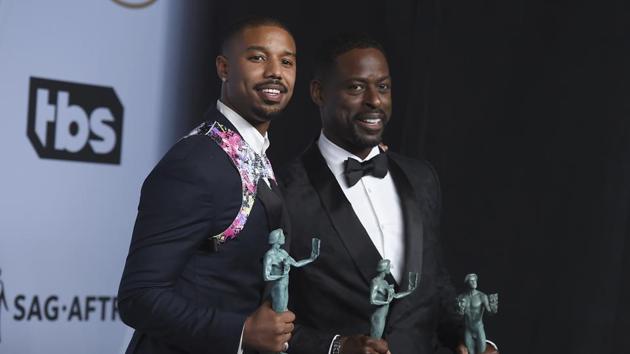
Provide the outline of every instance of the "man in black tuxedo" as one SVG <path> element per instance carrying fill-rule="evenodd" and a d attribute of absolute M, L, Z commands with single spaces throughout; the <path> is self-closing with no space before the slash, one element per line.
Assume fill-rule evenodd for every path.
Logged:
<path fill-rule="evenodd" d="M 234 354 L 253 351 L 276 352 L 287 348 L 295 316 L 289 311 L 277 315 L 267 302 L 261 305 L 264 289 L 262 257 L 269 248 L 268 239 L 269 232 L 283 225 L 283 206 L 269 161 L 264 154 L 268 146 L 267 130 L 271 119 L 286 106 L 292 95 L 296 72 L 296 48 L 293 38 L 285 26 L 273 19 L 250 18 L 236 24 L 225 36 L 221 54 L 216 59 L 217 74 L 222 81 L 221 97 L 205 116 L 206 121 L 188 136 L 176 143 L 151 172 L 143 184 L 136 222 L 118 296 L 120 315 L 124 322 L 136 330 L 126 353 L 209 353 Z"/>
<path fill-rule="evenodd" d="M 434 169 L 426 162 L 413 159 L 379 149 L 384 128 L 390 119 L 392 105 L 390 73 L 383 48 L 376 42 L 366 37 L 349 35 L 337 37 L 326 42 L 321 51 L 315 78 L 310 85 L 311 98 L 319 107 L 323 129 L 317 141 L 295 162 L 289 165 L 282 173 L 281 184 L 290 216 L 292 229 L 291 253 L 298 257 L 309 253 L 311 237 L 321 237 L 321 253 L 319 259 L 308 267 L 294 270 L 290 278 L 290 307 L 298 317 L 288 353 L 307 354 L 369 353 L 426 354 L 435 352 L 439 337 L 444 345 L 460 351 L 461 331 L 453 316 L 455 294 L 442 258 L 438 236 L 440 212 L 440 186 Z M 362 335 L 370 332 L 370 317 L 374 309 L 370 302 L 370 280 L 377 275 L 377 265 L 381 259 L 390 259 L 392 267 L 387 282 L 396 283 L 396 291 L 408 289 L 408 272 L 416 272 L 420 275 L 417 289 L 407 297 L 392 302 L 384 331 L 384 341 Z"/>

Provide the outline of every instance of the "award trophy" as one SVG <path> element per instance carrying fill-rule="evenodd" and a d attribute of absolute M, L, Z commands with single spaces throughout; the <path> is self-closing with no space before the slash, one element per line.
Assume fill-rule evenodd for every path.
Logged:
<path fill-rule="evenodd" d="M 370 337 L 378 339 L 382 337 L 389 308 L 389 305 L 393 299 L 397 299 L 405 297 L 414 291 L 417 285 L 418 274 L 414 272 L 409 272 L 409 282 L 407 291 L 396 293 L 394 289 L 394 285 L 390 284 L 385 280 L 385 276 L 390 273 L 390 260 L 383 259 L 378 262 L 377 269 L 378 274 L 372 279 L 371 283 L 370 304 L 379 306 L 374 311 L 371 317 L 371 324 Z"/>
<path fill-rule="evenodd" d="M 270 293 L 272 301 L 272 307 L 275 312 L 279 313 L 287 311 L 289 295 L 288 291 L 289 273 L 291 267 L 301 267 L 312 262 L 319 256 L 320 244 L 320 240 L 316 238 L 312 238 L 312 249 L 310 258 L 299 261 L 294 260 L 285 250 L 281 248 L 285 241 L 285 237 L 282 229 L 275 229 L 269 235 L 269 243 L 271 247 L 265 254 L 263 261 L 263 276 L 264 280 L 270 283 Z M 288 350 L 288 343 L 285 343 L 283 352 Z"/>
<path fill-rule="evenodd" d="M 487 341 L 483 324 L 483 315 L 486 311 L 495 315 L 498 311 L 498 294 L 487 295 L 477 289 L 477 282 L 478 278 L 476 274 L 469 274 L 465 276 L 464 281 L 468 289 L 456 297 L 456 308 L 459 315 L 463 316 L 464 322 L 464 340 L 469 354 L 498 354 L 498 349 L 494 343 Z"/>

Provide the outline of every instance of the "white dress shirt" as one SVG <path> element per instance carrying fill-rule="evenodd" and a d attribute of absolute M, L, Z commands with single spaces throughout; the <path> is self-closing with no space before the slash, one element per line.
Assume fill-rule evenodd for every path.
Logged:
<path fill-rule="evenodd" d="M 246 120 L 229 107 L 219 100 L 217 100 L 217 108 L 228 120 L 235 128 L 249 146 L 257 153 L 262 156 L 263 156 L 270 145 L 267 132 L 264 136 Z"/>
<path fill-rule="evenodd" d="M 331 142 L 322 132 L 317 143 L 321 153 L 334 176 L 372 242 L 382 257 L 391 261 L 391 274 L 400 285 L 404 268 L 404 224 L 400 201 L 394 182 L 389 171 L 383 179 L 368 175 L 364 176 L 353 186 L 348 186 L 344 174 L 344 163 L 349 157 L 361 162 L 367 161 L 380 153 L 378 146 L 374 146 L 366 158 L 362 159 Z"/>
<path fill-rule="evenodd" d="M 265 153 L 270 144 L 267 131 L 264 136 L 253 126 L 250 123 L 229 107 L 219 100 L 217 100 L 217 108 L 228 120 L 236 129 L 248 146 L 261 156 L 265 156 Z M 244 325 L 243 326 L 237 354 L 242 354 L 243 352 L 242 344 Z M 270 182 L 265 178 L 265 182 L 270 186 Z"/>

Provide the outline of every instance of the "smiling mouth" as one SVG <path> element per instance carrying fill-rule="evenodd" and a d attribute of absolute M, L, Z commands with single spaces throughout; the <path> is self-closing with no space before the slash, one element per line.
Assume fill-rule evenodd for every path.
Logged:
<path fill-rule="evenodd" d="M 362 117 L 355 120 L 356 124 L 365 132 L 369 134 L 376 134 L 382 131 L 384 125 L 382 118 L 370 117 Z"/>
<path fill-rule="evenodd" d="M 254 88 L 255 90 L 263 101 L 268 104 L 276 104 L 280 102 L 282 97 L 288 90 L 284 85 L 277 83 L 264 83 L 255 86 Z"/>
<path fill-rule="evenodd" d="M 381 123 L 383 119 L 379 118 L 364 118 L 362 119 L 358 119 L 359 121 L 369 125 L 377 125 Z"/>
<path fill-rule="evenodd" d="M 280 95 L 281 91 L 282 90 L 270 88 L 265 88 L 260 90 L 261 91 L 266 94 L 274 96 L 276 96 Z"/>

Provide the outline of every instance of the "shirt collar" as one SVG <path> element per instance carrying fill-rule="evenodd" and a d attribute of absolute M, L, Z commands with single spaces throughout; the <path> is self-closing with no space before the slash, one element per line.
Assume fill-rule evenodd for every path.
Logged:
<path fill-rule="evenodd" d="M 365 159 L 362 159 L 355 155 L 340 147 L 328 139 L 322 131 L 317 143 L 320 151 L 330 169 L 336 176 L 344 172 L 344 163 L 349 157 L 361 162 L 367 161 L 380 153 L 378 146 L 374 146 Z"/>
<path fill-rule="evenodd" d="M 235 128 L 249 146 L 257 153 L 261 155 L 264 155 L 270 144 L 267 133 L 263 136 L 258 130 L 236 112 L 219 100 L 217 100 L 217 108 Z"/>

